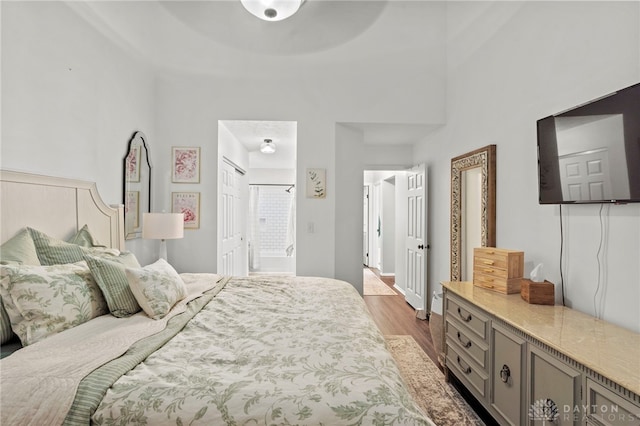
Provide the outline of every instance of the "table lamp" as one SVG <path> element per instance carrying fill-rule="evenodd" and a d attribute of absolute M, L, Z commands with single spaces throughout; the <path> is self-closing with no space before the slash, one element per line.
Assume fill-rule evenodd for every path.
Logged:
<path fill-rule="evenodd" d="M 167 260 L 167 253 L 166 240 L 183 238 L 184 232 L 184 213 L 144 213 L 142 227 L 142 239 L 160 239 L 160 247 L 159 258 Z"/>

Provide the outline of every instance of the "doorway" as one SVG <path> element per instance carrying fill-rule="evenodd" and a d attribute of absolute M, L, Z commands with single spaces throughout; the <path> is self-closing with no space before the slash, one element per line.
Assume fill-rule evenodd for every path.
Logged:
<path fill-rule="evenodd" d="M 378 269 L 381 276 L 394 276 L 394 288 L 404 295 L 406 300 L 415 310 L 419 318 L 426 318 L 427 278 L 426 193 L 426 170 L 424 165 L 418 165 L 409 170 L 381 171 L 364 171 L 365 196 L 369 197 L 364 204 L 367 227 L 366 231 L 368 252 L 364 253 L 365 265 Z"/>
<path fill-rule="evenodd" d="M 218 271 L 226 275 L 245 276 L 249 274 L 295 274 L 295 235 L 296 223 L 295 208 L 296 204 L 295 189 L 296 179 L 297 123 L 292 121 L 270 121 L 222 120 L 218 123 L 218 177 L 219 181 L 218 218 Z M 229 208 L 229 202 L 224 198 L 228 192 L 224 186 L 225 179 L 231 172 L 225 168 L 228 163 L 235 164 L 235 170 L 245 171 L 241 179 L 236 175 L 238 186 L 233 193 L 233 207 Z M 230 261 L 225 236 L 231 232 L 236 235 L 235 240 L 238 245 Z"/>

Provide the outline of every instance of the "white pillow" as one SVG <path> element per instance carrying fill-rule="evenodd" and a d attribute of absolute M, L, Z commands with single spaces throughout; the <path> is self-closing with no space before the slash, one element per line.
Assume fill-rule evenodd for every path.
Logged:
<path fill-rule="evenodd" d="M 134 296 L 146 314 L 153 319 L 160 319 L 164 317 L 177 302 L 185 298 L 187 293 L 185 285 L 182 279 L 172 266 L 165 259 L 160 259 L 154 263 L 141 268 L 126 268 L 125 272 L 129 285 Z"/>
<path fill-rule="evenodd" d="M 48 266 L 18 265 L 5 265 L 0 267 L 0 292 L 14 331 L 19 337 L 24 347 L 49 336 L 88 321 L 98 316 L 108 313 L 107 305 L 100 290 L 92 276 L 86 263 L 82 261 L 77 263 Z"/>

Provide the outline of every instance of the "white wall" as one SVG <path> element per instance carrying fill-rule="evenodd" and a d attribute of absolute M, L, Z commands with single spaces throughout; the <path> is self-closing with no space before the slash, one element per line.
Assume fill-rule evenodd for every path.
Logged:
<path fill-rule="evenodd" d="M 296 182 L 296 169 L 250 168 L 248 172 L 249 180 L 249 184 L 267 184 L 290 185 Z"/>
<path fill-rule="evenodd" d="M 364 149 L 362 132 L 347 126 L 338 124 L 335 129 L 336 149 L 336 171 L 335 178 L 339 185 L 335 185 L 336 196 L 335 215 L 335 246 L 334 250 L 335 266 L 335 277 L 350 282 L 362 294 L 363 279 L 362 268 L 362 237 L 363 223 L 362 204 L 363 172 L 364 168 L 363 157 Z M 359 206 L 355 210 L 354 205 Z"/>
<path fill-rule="evenodd" d="M 525 261 L 545 264 L 548 279 L 556 284 L 559 302 L 560 265 L 559 206 L 539 205 L 537 199 L 536 120 L 637 82 L 640 78 L 640 4 L 636 2 L 448 2 L 447 125 L 416 146 L 416 157 L 425 160 L 429 166 L 430 204 L 429 233 L 431 237 L 430 286 L 449 278 L 449 195 L 451 158 L 491 143 L 497 144 L 497 246 L 525 250 Z M 640 331 L 640 233 L 640 204 L 606 207 L 604 220 L 607 226 L 602 279 L 597 299 L 602 298 L 602 318 L 636 331 Z M 593 315 L 594 296 L 597 286 L 597 252 L 600 238 L 599 205 L 580 205 L 562 208 L 565 219 L 565 288 L 567 305 Z"/>
<path fill-rule="evenodd" d="M 154 78 L 150 68 L 127 55 L 80 18 L 66 4 L 49 2 L 1 2 L 2 14 L 2 145 L 1 167 L 10 169 L 96 181 L 100 192 L 107 203 L 122 203 L 123 161 L 129 139 L 136 130 L 143 131 L 151 142 L 151 159 L 154 165 L 160 158 L 154 150 Z"/>

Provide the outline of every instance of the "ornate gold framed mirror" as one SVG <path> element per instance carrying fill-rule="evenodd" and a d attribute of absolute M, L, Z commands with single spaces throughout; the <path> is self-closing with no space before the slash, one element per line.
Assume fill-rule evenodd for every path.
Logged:
<path fill-rule="evenodd" d="M 451 159 L 451 216 L 450 231 L 451 235 L 450 276 L 451 281 L 468 281 L 472 280 L 473 260 L 473 247 L 490 247 L 495 246 L 496 232 L 496 145 L 489 145 L 484 147 Z"/>
<path fill-rule="evenodd" d="M 142 213 L 150 211 L 151 199 L 151 165 L 146 137 L 140 130 L 133 133 L 128 143 L 127 153 L 124 158 L 123 183 L 123 198 L 125 221 L 125 239 L 132 239 L 141 237 L 142 221 Z"/>

